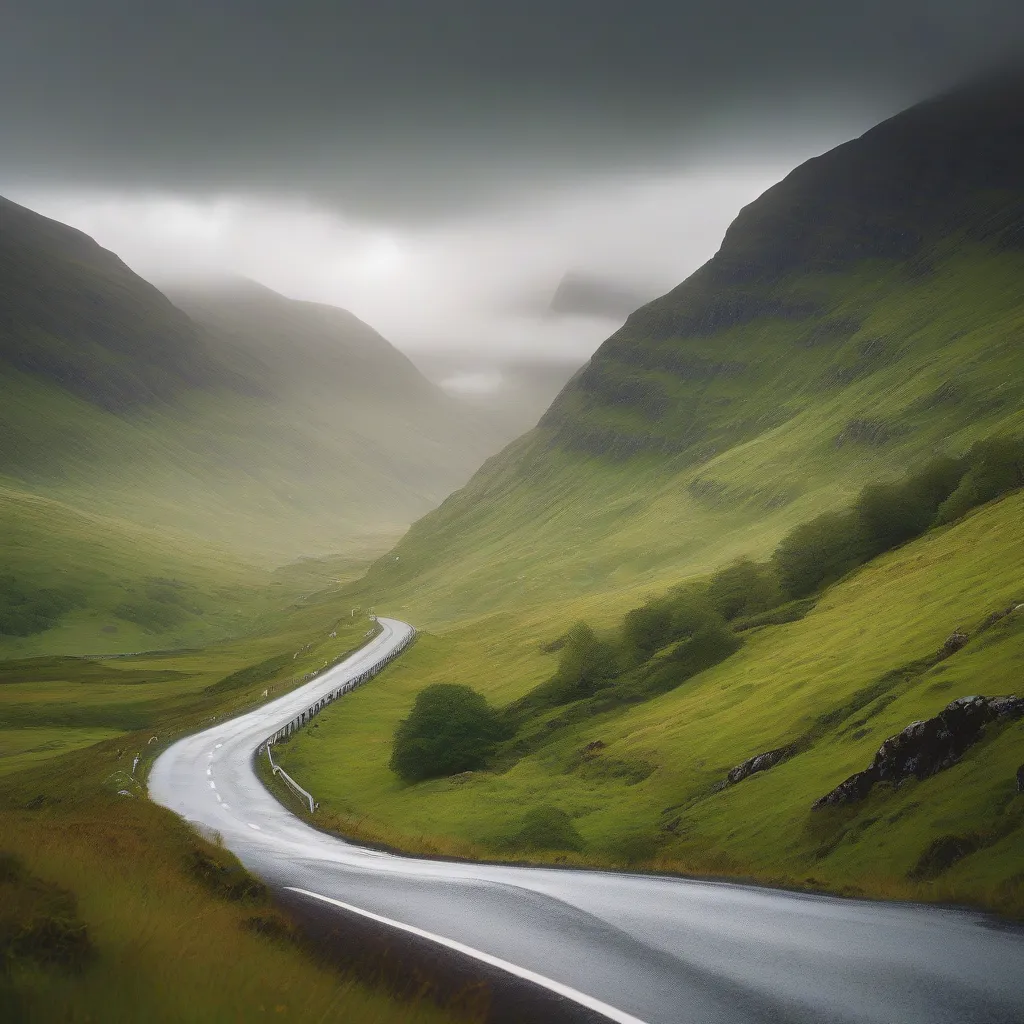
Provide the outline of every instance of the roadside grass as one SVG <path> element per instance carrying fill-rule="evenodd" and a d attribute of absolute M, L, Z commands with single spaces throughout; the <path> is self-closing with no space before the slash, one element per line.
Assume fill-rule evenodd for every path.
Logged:
<path fill-rule="evenodd" d="M 596 623 L 618 603 L 584 598 L 480 617 L 436 635 L 421 635 L 413 649 L 369 686 L 331 708 L 279 750 L 279 761 L 322 802 L 318 821 L 353 836 L 416 852 L 632 867 L 747 878 L 854 894 L 973 903 L 1024 916 L 1024 796 L 1016 795 L 1014 773 L 1024 758 L 1024 723 L 1014 723 L 994 733 L 949 771 L 893 790 L 879 786 L 865 802 L 843 812 L 811 811 L 810 803 L 869 762 L 883 739 L 962 695 L 1023 693 L 1024 613 L 1015 611 L 952 657 L 925 670 L 892 673 L 934 654 L 956 627 L 973 630 L 991 613 L 1024 600 L 1019 570 L 1024 561 L 1024 495 L 1017 493 L 873 561 L 827 590 L 813 610 L 799 621 L 751 630 L 741 651 L 662 697 L 570 727 L 505 771 L 482 771 L 405 787 L 387 768 L 394 730 L 422 688 L 436 682 L 462 682 L 504 705 L 552 674 L 558 657 L 541 649 L 579 617 Z M 527 810 L 550 806 L 566 811 L 585 842 L 582 851 L 524 852 L 514 840 Z M 930 843 L 950 835 L 982 836 L 978 848 L 927 880 L 908 878 Z M 802 752 L 777 767 L 719 791 L 727 770 L 750 756 L 806 738 Z M 581 760 L 581 749 L 598 740 L 606 745 L 597 757 Z"/>
<path fill-rule="evenodd" d="M 78 918 L 85 926 L 93 956 L 77 970 L 17 960 L 0 983 L 16 1020 L 19 1005 L 26 1020 L 109 1021 L 208 1021 L 278 1019 L 384 1022 L 453 1020 L 453 1015 L 416 998 L 401 1002 L 355 975 L 347 976 L 316 962 L 257 885 L 248 892 L 244 874 L 224 852 L 200 839 L 170 813 L 145 801 L 104 794 L 70 808 L 57 804 L 34 811 L 0 811 L 4 852 L 16 854 L 35 876 L 74 894 Z"/>
<path fill-rule="evenodd" d="M 37 657 L 0 662 L 0 996 L 5 1020 L 204 1021 L 279 1019 L 381 1022 L 477 1020 L 477 1009 L 441 1000 L 428 983 L 396 993 L 387 987 L 387 970 L 368 956 L 329 964 L 272 906 L 262 885 L 247 875 L 231 854 L 197 835 L 176 816 L 146 800 L 143 780 L 154 757 L 174 738 L 283 693 L 364 642 L 369 624 L 364 613 L 339 615 L 338 583 L 293 601 L 281 597 L 322 578 L 324 567 L 302 564 L 286 571 L 293 579 L 274 592 L 278 614 L 246 635 L 202 648 L 111 658 Z M 53 892 L 64 909 L 58 914 L 32 897 Z M 10 877 L 9 864 L 20 864 L 21 879 Z M 83 955 L 72 961 L 68 950 L 80 949 L 85 935 Z"/>

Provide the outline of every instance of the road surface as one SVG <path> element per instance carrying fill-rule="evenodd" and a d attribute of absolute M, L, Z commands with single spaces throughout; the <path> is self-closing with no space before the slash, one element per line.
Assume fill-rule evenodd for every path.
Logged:
<path fill-rule="evenodd" d="M 1024 932 L 969 911 L 848 900 L 725 883 L 599 872 L 430 861 L 368 851 L 317 831 L 298 819 L 267 792 L 253 771 L 253 752 L 266 738 L 348 679 L 353 679 L 408 638 L 412 628 L 397 620 L 379 619 L 383 631 L 363 649 L 316 680 L 252 712 L 175 743 L 156 760 L 148 780 L 151 798 L 208 830 L 214 830 L 247 867 L 271 884 L 315 894 L 325 908 L 350 908 L 449 942 L 626 1024 L 746 1024 L 754 1022 L 864 1024 L 1024 1024 Z"/>

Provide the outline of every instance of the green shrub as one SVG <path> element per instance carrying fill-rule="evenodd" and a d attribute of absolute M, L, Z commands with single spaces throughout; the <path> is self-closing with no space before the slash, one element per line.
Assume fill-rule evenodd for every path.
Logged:
<path fill-rule="evenodd" d="M 835 581 L 865 560 L 866 545 L 859 516 L 852 512 L 828 512 L 794 528 L 780 543 L 773 556 L 783 589 L 793 598 L 806 597 L 823 585 Z"/>
<path fill-rule="evenodd" d="M 481 695 L 466 686 L 450 684 L 434 684 L 419 693 L 409 717 L 400 723 L 395 733 L 390 768 L 405 781 L 412 782 L 447 776 L 482 767 L 498 742 L 507 736 L 507 732 L 498 714 Z"/>
<path fill-rule="evenodd" d="M 567 850 L 578 851 L 583 848 L 583 840 L 569 816 L 564 810 L 548 805 L 543 805 L 533 808 L 527 812 L 523 819 L 522 825 L 515 837 L 515 845 L 519 848 L 529 850 Z"/>
<path fill-rule="evenodd" d="M 743 643 L 732 629 L 718 616 L 707 616 L 690 636 L 683 639 L 664 658 L 660 659 L 653 671 L 643 676 L 638 688 L 646 695 L 664 692 L 674 688 L 692 677 L 724 660 L 736 651 Z"/>
<path fill-rule="evenodd" d="M 724 620 L 702 593 L 691 587 L 678 589 L 668 596 L 656 599 L 626 614 L 621 628 L 621 645 L 626 660 L 633 665 L 641 664 L 663 648 L 694 635 L 712 623 L 721 624 Z"/>
<path fill-rule="evenodd" d="M 757 563 L 746 557 L 715 573 L 703 587 L 703 594 L 714 610 L 727 622 L 740 617 L 748 617 L 765 612 L 784 603 L 785 597 L 775 568 L 772 564 Z"/>
<path fill-rule="evenodd" d="M 566 634 L 557 672 L 538 694 L 551 704 L 563 704 L 589 696 L 610 684 L 617 671 L 617 653 L 612 645 L 599 639 L 592 629 L 584 622 L 579 622 Z"/>
<path fill-rule="evenodd" d="M 636 662 L 642 662 L 674 639 L 674 627 L 675 611 L 669 599 L 657 599 L 627 613 L 622 621 L 621 634 L 623 646 Z"/>
<path fill-rule="evenodd" d="M 894 547 L 920 535 L 931 524 L 935 510 L 917 498 L 915 493 L 900 482 L 867 485 L 859 495 L 854 507 L 860 523 L 865 543 L 865 559 Z"/>
<path fill-rule="evenodd" d="M 964 474 L 964 467 L 962 461 L 941 457 L 931 461 L 920 471 L 897 482 L 868 485 L 863 489 L 854 506 L 859 519 L 866 546 L 865 556 L 869 557 L 890 549 L 920 535 L 931 526 L 941 505 L 955 490 Z"/>
<path fill-rule="evenodd" d="M 936 518 L 937 523 L 950 523 L 961 517 L 973 508 L 1011 491 L 1024 486 L 1024 439 L 1004 436 L 996 436 L 976 443 L 969 451 L 965 460 L 968 468 L 956 488 L 940 506 Z"/>

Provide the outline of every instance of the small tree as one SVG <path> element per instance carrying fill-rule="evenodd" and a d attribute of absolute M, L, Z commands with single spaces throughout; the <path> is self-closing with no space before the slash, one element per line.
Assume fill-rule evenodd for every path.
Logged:
<path fill-rule="evenodd" d="M 500 717 L 483 696 L 466 686 L 450 684 L 434 684 L 419 693 L 409 716 L 396 729 L 390 766 L 404 781 L 413 782 L 451 775 L 481 767 L 505 733 Z"/>

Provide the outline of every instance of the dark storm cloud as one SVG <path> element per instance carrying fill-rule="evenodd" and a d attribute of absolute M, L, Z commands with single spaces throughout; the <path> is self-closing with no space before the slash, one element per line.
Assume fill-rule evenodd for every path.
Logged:
<path fill-rule="evenodd" d="M 735 0 L 657 2 L 600 0 L 366 0 L 360 3 L 157 0 L 13 0 L 0 15 L 0 181 L 210 192 L 219 188 L 305 195 L 369 216 L 431 214 L 503 192 L 631 168 L 659 168 L 758 129 L 758 146 L 859 106 L 862 116 L 884 114 L 997 60 L 1024 39 L 1024 4 L 1019 0 Z"/>

